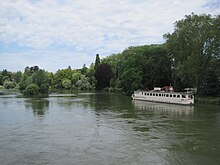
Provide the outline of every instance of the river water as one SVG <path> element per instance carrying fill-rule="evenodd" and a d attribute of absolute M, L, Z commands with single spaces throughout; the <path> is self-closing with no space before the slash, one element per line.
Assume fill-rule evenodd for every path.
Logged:
<path fill-rule="evenodd" d="M 48 164 L 53 165 L 69 165 L 73 164 L 80 165 L 119 165 L 126 164 L 135 165 L 154 164 L 159 165 L 174 164 L 192 165 L 196 164 L 201 165 L 220 165 L 220 106 L 208 105 L 196 105 L 193 107 L 187 106 L 153 103 L 141 101 L 134 101 L 129 97 L 119 94 L 84 92 L 78 92 L 76 97 L 26 98 L 14 95 L 6 95 L 0 96 L 0 165 L 23 165 L 27 164 L 36 165 Z"/>

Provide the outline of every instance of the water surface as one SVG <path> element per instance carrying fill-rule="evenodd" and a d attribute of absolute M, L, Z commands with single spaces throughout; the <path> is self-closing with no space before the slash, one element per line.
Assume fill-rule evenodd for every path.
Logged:
<path fill-rule="evenodd" d="M 212 105 L 196 105 L 193 107 L 187 106 L 153 103 L 141 101 L 134 101 L 129 97 L 118 94 L 83 92 L 78 92 L 76 97 L 62 97 L 32 98 L 16 97 L 16 95 L 7 95 L 0 96 L 0 164 L 5 165 L 24 164 L 43 165 L 41 164 L 62 165 L 77 164 L 77 165 L 90 164 L 99 165 L 106 164 L 129 164 L 133 165 L 146 164 L 199 164 L 210 164 L 214 165 L 220 164 L 220 107 Z"/>

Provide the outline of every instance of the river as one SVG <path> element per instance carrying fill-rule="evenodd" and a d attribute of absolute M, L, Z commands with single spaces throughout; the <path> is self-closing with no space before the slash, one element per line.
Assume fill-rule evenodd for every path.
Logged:
<path fill-rule="evenodd" d="M 58 97 L 36 98 L 27 98 L 15 95 L 4 95 L 0 96 L 0 165 L 23 165 L 27 164 L 36 165 L 41 165 L 45 164 L 54 165 L 68 165 L 72 164 L 81 165 L 142 165 L 147 164 L 166 165 L 175 164 L 192 165 L 196 164 L 201 165 L 220 165 L 220 106 L 214 105 L 203 105 L 187 106 L 153 103 L 148 102 L 131 100 L 131 98 L 123 95 L 114 93 L 90 92 L 76 92 L 77 97 Z"/>

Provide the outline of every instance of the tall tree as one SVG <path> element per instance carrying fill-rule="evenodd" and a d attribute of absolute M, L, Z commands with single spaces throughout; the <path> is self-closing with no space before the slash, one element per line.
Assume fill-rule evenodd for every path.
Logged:
<path fill-rule="evenodd" d="M 213 18 L 209 15 L 197 15 L 193 13 L 190 15 L 186 15 L 185 18 L 175 23 L 175 28 L 173 33 L 164 35 L 168 47 L 174 61 L 173 65 L 175 73 L 174 75 L 181 80 L 185 87 L 188 86 L 192 86 L 197 88 L 200 93 L 200 88 L 211 65 L 214 58 L 219 58 L 220 54 L 220 48 L 219 44 L 220 38 L 219 21 L 219 17 Z"/>
<path fill-rule="evenodd" d="M 100 59 L 99 54 L 96 54 L 95 65 L 94 69 L 96 70 L 100 63 Z"/>
<path fill-rule="evenodd" d="M 123 51 L 121 64 L 119 72 L 119 76 L 121 80 L 123 91 L 129 94 L 130 94 L 135 90 L 142 88 L 147 89 L 145 88 L 151 89 L 155 86 L 164 86 L 170 84 L 171 80 L 171 68 L 170 59 L 167 52 L 166 47 L 163 45 L 147 45 L 145 46 L 131 47 Z"/>
<path fill-rule="evenodd" d="M 110 86 L 110 82 L 113 76 L 113 73 L 110 65 L 108 64 L 102 63 L 104 64 L 100 64 L 97 68 L 95 72 L 95 77 L 97 81 L 97 84 L 96 89 L 100 89 L 99 90 Z"/>
<path fill-rule="evenodd" d="M 106 63 L 110 65 L 111 65 L 114 76 L 114 80 L 116 80 L 118 77 L 118 72 L 120 67 L 121 61 L 122 63 L 121 57 L 121 53 L 117 54 L 113 54 L 107 57 L 102 59 L 102 63 Z"/>
<path fill-rule="evenodd" d="M 89 71 L 89 70 L 86 66 L 86 64 L 84 64 L 81 70 L 81 72 L 83 75 L 87 75 Z"/>

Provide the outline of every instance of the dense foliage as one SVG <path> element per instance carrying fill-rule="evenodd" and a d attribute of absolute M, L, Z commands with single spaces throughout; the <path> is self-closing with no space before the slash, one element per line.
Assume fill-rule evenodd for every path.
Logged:
<path fill-rule="evenodd" d="M 69 90 L 76 89 L 85 90 L 98 89 L 100 90 L 106 88 L 119 90 L 129 94 L 138 89 L 151 89 L 155 86 L 164 86 L 172 84 L 175 90 L 180 91 L 187 87 L 192 87 L 197 89 L 197 94 L 203 96 L 220 96 L 220 16 L 202 15 L 193 14 L 185 16 L 182 20 L 176 21 L 173 33 L 164 34 L 167 43 L 156 45 L 150 45 L 131 47 L 127 48 L 121 53 L 111 55 L 102 59 L 96 53 L 95 62 L 88 69 L 84 63 L 82 69 L 71 69 L 71 67 L 59 70 L 54 73 L 50 73 L 43 70 L 36 66 L 30 67 L 26 67 L 24 73 L 20 72 L 10 72 L 6 70 L 0 71 L 0 85 L 7 89 L 14 88 L 20 89 L 25 95 L 47 94 L 49 89 L 65 89 Z"/>
<path fill-rule="evenodd" d="M 17 73 L 10 72 L 5 69 L 2 71 L 0 71 L 0 86 L 2 86 L 7 89 L 11 89 L 16 87 L 16 84 L 20 82 L 22 73 L 20 72 L 15 72 Z"/>
<path fill-rule="evenodd" d="M 95 71 L 95 77 L 97 81 L 96 89 L 103 89 L 110 86 L 110 82 L 113 76 L 113 71 L 112 73 L 111 65 L 104 63 L 99 65 L 98 65 Z"/>
<path fill-rule="evenodd" d="M 76 89 L 87 90 L 94 89 L 96 85 L 96 83 L 94 75 L 94 68 L 92 64 L 90 68 L 88 68 L 84 65 L 83 64 L 83 68 L 74 70 L 69 67 L 66 69 L 58 70 L 55 74 L 51 74 L 51 78 L 52 80 L 51 84 L 52 88 L 61 89 Z"/>
<path fill-rule="evenodd" d="M 147 46 L 130 47 L 117 56 L 118 55 L 113 55 L 105 58 L 103 61 L 112 65 L 114 72 L 114 78 L 111 83 L 111 87 L 115 88 L 122 88 L 123 91 L 130 94 L 135 90 L 143 88 L 144 89 L 151 89 L 155 86 L 164 86 L 171 83 L 171 66 L 170 59 L 165 46 L 163 45 L 145 45 Z"/>
<path fill-rule="evenodd" d="M 191 15 L 188 15 L 183 19 L 175 23 L 175 28 L 173 33 L 164 35 L 168 49 L 172 57 L 173 61 L 173 68 L 174 82 L 175 87 L 180 89 L 184 87 L 189 86 L 193 87 L 197 89 L 197 93 L 201 95 L 219 95 L 219 91 L 220 83 L 219 85 L 220 69 L 219 61 L 220 59 L 220 16 L 212 17 L 209 15 L 196 15 L 192 13 Z M 214 92 L 204 92 L 208 90 Z M 216 83 L 211 85 L 210 83 Z M 212 73 L 212 76 L 209 75 Z"/>
<path fill-rule="evenodd" d="M 33 95 L 42 94 L 46 94 L 48 93 L 49 85 L 49 77 L 45 70 L 39 69 L 38 65 L 33 67 L 26 67 L 23 75 L 19 84 L 19 89 L 22 90 L 25 95 Z"/>

